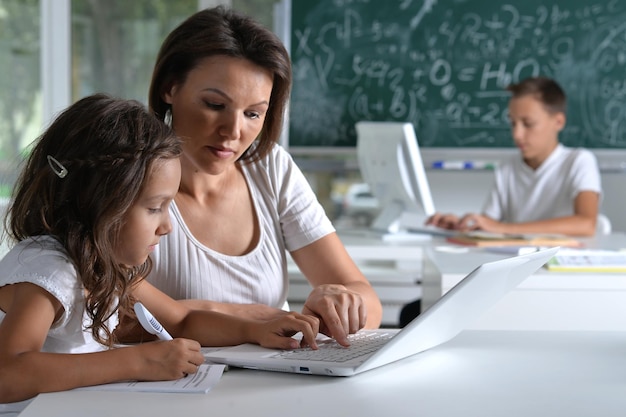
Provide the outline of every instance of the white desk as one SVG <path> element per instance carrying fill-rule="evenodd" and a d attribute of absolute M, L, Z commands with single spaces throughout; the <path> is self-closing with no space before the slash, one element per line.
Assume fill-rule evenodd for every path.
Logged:
<path fill-rule="evenodd" d="M 626 331 L 626 274 L 614 273 L 602 273 L 550 272 L 544 269 L 540 269 L 505 297 L 470 328 L 474 329 L 521 330 L 607 330 Z M 446 245 L 444 240 L 440 239 L 427 248 L 425 258 L 427 260 L 424 273 L 422 307 L 427 308 L 471 271 L 480 264 L 504 258 L 512 255 L 496 254 L 477 248 L 470 248 L 464 253 L 452 253 L 436 250 L 439 245 Z M 614 234 L 606 237 L 583 240 L 587 248 L 619 249 L 626 248 L 626 234 Z"/>
<path fill-rule="evenodd" d="M 402 361 L 349 378 L 295 375 L 245 370 L 232 370 L 224 374 L 217 386 L 207 394 L 174 394 L 87 392 L 78 391 L 40 395 L 19 417 L 101 417 L 237 416 L 273 417 L 280 416 L 318 417 L 323 416 L 409 416 L 524 417 L 533 416 L 602 417 L 623 416 L 626 409 L 626 375 L 626 332 L 535 332 L 467 331 L 446 344 Z"/>
<path fill-rule="evenodd" d="M 234 369 L 224 375 L 216 387 L 206 395 L 93 392 L 76 391 L 41 395 L 22 413 L 20 417 L 137 416 L 274 416 L 290 415 L 307 416 L 419 416 L 434 417 L 461 416 L 500 417 L 535 416 L 602 417 L 623 416 L 626 412 L 626 274 L 581 275 L 540 271 L 502 300 L 472 326 L 448 343 L 390 365 L 348 378 L 308 376 Z M 428 251 L 439 274 L 431 275 L 436 281 L 424 283 L 445 292 L 441 282 L 453 283 L 483 261 L 499 259 L 505 256 L 471 250 L 464 255 Z M 610 242 L 589 242 L 606 247 L 626 243 L 626 236 L 613 236 Z M 443 242 L 434 241 L 432 247 Z"/>

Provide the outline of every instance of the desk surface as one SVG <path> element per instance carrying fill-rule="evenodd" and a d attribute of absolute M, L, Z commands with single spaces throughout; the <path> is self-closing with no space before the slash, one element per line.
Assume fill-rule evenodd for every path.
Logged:
<path fill-rule="evenodd" d="M 465 275 L 473 269 L 483 263 L 514 256 L 510 254 L 490 252 L 487 248 L 467 247 L 447 243 L 443 238 L 434 238 L 428 243 L 423 246 L 428 253 L 427 254 L 431 260 L 443 274 L 461 274 Z M 593 238 L 581 239 L 585 248 L 591 249 L 626 250 L 626 234 L 622 233 L 615 233 L 610 235 Z"/>
<path fill-rule="evenodd" d="M 512 330 L 626 331 L 626 274 L 614 273 L 550 272 L 542 268 L 526 280 L 515 290 L 508 294 L 468 328 L 474 329 Z M 489 252 L 481 248 L 468 248 L 463 252 L 459 253 L 437 250 L 438 246 L 447 247 L 444 240 L 436 241 L 426 249 L 425 258 L 431 262 L 430 271 L 424 273 L 422 305 L 428 306 L 480 264 L 512 256 L 505 254 Z M 626 248 L 626 234 L 614 234 L 609 236 L 584 240 L 587 248 L 619 249 Z"/>
<path fill-rule="evenodd" d="M 293 375 L 249 370 L 232 370 L 224 375 L 216 387 L 207 394 L 174 394 L 87 392 L 78 391 L 41 395 L 22 413 L 21 417 L 59 416 L 68 417 L 129 416 L 148 415 L 152 417 L 191 416 L 245 416 L 272 417 L 289 415 L 308 416 L 461 416 L 500 417 L 531 416 L 623 416 L 626 409 L 626 375 L 626 332 L 539 332 L 465 331 L 448 343 L 402 361 L 349 378 Z"/>
<path fill-rule="evenodd" d="M 30 404 L 20 417 L 49 416 L 127 416 L 148 415 L 153 416 L 269 416 L 296 415 L 304 417 L 364 415 L 425 416 L 555 416 L 623 416 L 626 409 L 626 289 L 616 288 L 626 283 L 626 274 L 580 275 L 540 272 L 495 306 L 480 323 L 445 344 L 402 361 L 349 378 L 319 377 L 234 369 L 224 375 L 216 387 L 206 395 L 95 392 L 75 391 L 41 395 Z M 433 258 L 443 274 L 463 276 L 480 263 L 507 256 L 470 250 L 467 254 L 452 254 L 441 252 Z M 593 242 L 588 247 L 626 248 L 626 236 L 620 235 Z M 429 246 L 444 242 L 435 240 Z"/>

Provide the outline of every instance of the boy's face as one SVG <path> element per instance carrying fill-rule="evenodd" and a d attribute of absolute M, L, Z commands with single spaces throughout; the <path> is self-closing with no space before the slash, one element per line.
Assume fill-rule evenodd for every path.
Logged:
<path fill-rule="evenodd" d="M 537 168 L 550 154 L 558 144 L 558 135 L 565 125 L 565 116 L 562 112 L 554 113 L 548 112 L 544 105 L 538 98 L 533 95 L 527 95 L 511 99 L 509 103 L 509 117 L 511 125 L 512 134 L 515 144 L 519 149 L 525 162 L 533 168 Z"/>

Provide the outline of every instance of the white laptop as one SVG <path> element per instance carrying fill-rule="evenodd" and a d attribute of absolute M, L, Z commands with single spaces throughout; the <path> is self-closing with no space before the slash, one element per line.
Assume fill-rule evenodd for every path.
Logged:
<path fill-rule="evenodd" d="M 387 329 L 363 330 L 349 337 L 352 343 L 349 348 L 342 347 L 331 339 L 320 342 L 320 349 L 315 351 L 308 348 L 287 351 L 268 349 L 252 344 L 245 344 L 208 352 L 204 356 L 209 361 L 245 368 L 272 371 L 333 376 L 350 376 L 397 361 L 441 344 L 453 338 L 556 254 L 559 248 L 555 247 L 532 253 L 483 264 L 468 275 L 427 310 L 402 329 Z M 351 359 L 344 358 L 359 350 L 362 338 L 375 340 L 373 347 L 367 347 L 369 351 Z M 328 354 L 338 358 L 332 359 L 320 356 Z"/>

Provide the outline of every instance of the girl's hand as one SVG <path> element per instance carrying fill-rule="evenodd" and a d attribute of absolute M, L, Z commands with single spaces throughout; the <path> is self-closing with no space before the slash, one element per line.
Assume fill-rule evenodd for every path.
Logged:
<path fill-rule="evenodd" d="M 178 338 L 171 341 L 161 341 L 146 343 L 131 347 L 139 350 L 139 366 L 137 379 L 147 381 L 170 380 L 180 379 L 188 374 L 196 373 L 198 368 L 204 361 L 204 357 L 200 350 L 200 343 L 189 339 Z M 126 346 L 119 349 L 129 349 Z"/>
<path fill-rule="evenodd" d="M 276 348 L 288 350 L 306 346 L 317 349 L 317 345 L 315 339 L 319 331 L 319 321 L 316 317 L 290 312 L 280 317 L 264 322 L 255 322 L 251 324 L 250 333 L 254 342 L 264 347 L 271 348 Z M 303 336 L 301 342 L 291 337 L 300 331 Z"/>

